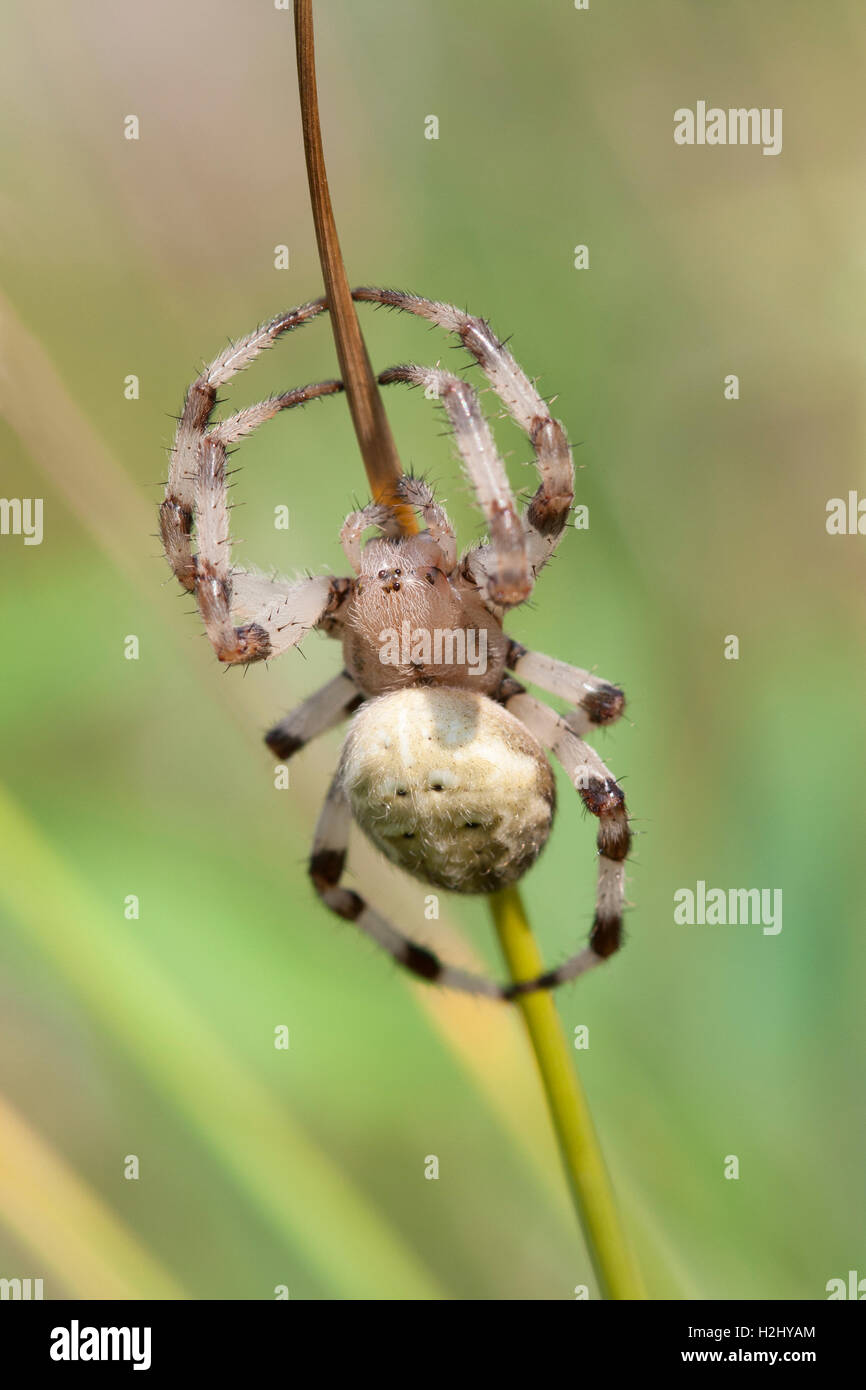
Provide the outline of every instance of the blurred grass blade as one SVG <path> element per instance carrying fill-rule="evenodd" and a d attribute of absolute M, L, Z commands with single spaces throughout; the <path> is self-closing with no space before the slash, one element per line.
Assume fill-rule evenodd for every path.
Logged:
<path fill-rule="evenodd" d="M 44 1278 L 44 1267 L 53 1271 L 75 1298 L 87 1299 L 184 1299 L 184 1291 L 122 1221 L 103 1202 L 91 1188 L 1 1095 L 0 1100 L 0 1217 L 22 1244 L 29 1247 L 42 1264 L 17 1274 Z M 44 1291 L 47 1298 L 54 1296 L 49 1284 Z"/>
<path fill-rule="evenodd" d="M 124 923 L 114 922 L 0 786 L 0 842 L 5 860 L 0 878 L 0 901 L 29 933 L 113 1037 L 196 1129 L 272 1227 L 312 1265 L 336 1298 L 431 1299 L 447 1296 L 369 1201 L 274 1099 L 253 1073 L 238 1062 L 146 954 Z"/>

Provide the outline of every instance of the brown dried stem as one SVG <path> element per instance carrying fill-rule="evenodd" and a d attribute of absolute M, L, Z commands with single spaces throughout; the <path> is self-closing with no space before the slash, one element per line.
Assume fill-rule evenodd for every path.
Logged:
<path fill-rule="evenodd" d="M 327 179 L 318 106 L 312 7 L 312 0 L 295 0 L 294 7 L 297 64 L 305 155 L 316 235 L 340 369 L 358 442 L 374 500 L 386 502 L 393 508 L 397 525 L 404 535 L 419 530 L 413 511 L 397 500 L 395 486 L 403 472 L 353 303 L 338 238 Z"/>

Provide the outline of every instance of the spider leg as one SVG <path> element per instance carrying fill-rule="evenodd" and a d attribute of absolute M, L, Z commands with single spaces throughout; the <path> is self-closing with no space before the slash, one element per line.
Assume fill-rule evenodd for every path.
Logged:
<path fill-rule="evenodd" d="M 351 584 L 350 580 L 324 577 L 298 581 L 276 580 L 232 567 L 226 477 L 227 446 L 240 440 L 278 412 L 343 390 L 340 381 L 328 381 L 291 390 L 249 407 L 209 427 L 218 389 L 282 335 L 323 312 L 327 304 L 322 299 L 282 314 L 224 350 L 189 388 L 172 452 L 166 496 L 159 513 L 163 542 L 171 567 L 184 588 L 194 593 L 208 636 L 220 660 L 227 664 L 245 664 L 279 655 L 302 640 L 310 628 L 320 624 L 333 629 Z M 194 522 L 198 553 L 191 552 Z"/>
<path fill-rule="evenodd" d="M 436 500 L 432 490 L 423 479 L 404 475 L 396 485 L 396 489 L 400 498 L 420 513 L 428 533 L 442 554 L 446 574 L 450 574 L 456 566 L 457 558 L 457 540 L 453 527 L 444 509 Z"/>
<path fill-rule="evenodd" d="M 310 320 L 326 310 L 326 301 L 320 299 L 278 315 L 237 342 L 226 347 L 189 387 L 172 449 L 165 500 L 160 510 L 160 523 L 164 547 L 174 573 L 184 587 L 191 591 L 195 586 L 195 563 L 190 544 L 196 481 L 200 467 L 199 453 L 201 442 L 216 403 L 218 389 L 248 365 L 280 336 Z"/>
<path fill-rule="evenodd" d="M 356 301 L 377 303 L 413 313 L 457 335 L 483 371 L 510 414 L 530 438 L 541 482 L 523 517 L 527 539 L 529 563 L 534 577 L 554 552 L 565 527 L 573 500 L 574 477 L 569 444 L 562 424 L 552 417 L 547 404 L 505 346 L 495 335 L 486 321 L 468 314 L 453 306 L 398 291 L 362 287 L 352 292 Z"/>
<path fill-rule="evenodd" d="M 428 982 L 470 993 L 500 999 L 508 998 L 507 991 L 492 980 L 446 965 L 431 951 L 412 942 L 392 926 L 355 892 L 340 885 L 346 859 L 351 819 L 349 803 L 338 777 L 332 782 L 316 828 L 309 870 L 315 889 L 326 906 L 344 920 L 352 923 L 379 945 L 401 966 L 417 977 Z"/>
<path fill-rule="evenodd" d="M 229 445 L 237 442 L 249 434 L 261 424 L 275 416 L 280 411 L 304 404 L 312 400 L 342 392 L 345 388 L 340 380 L 330 380 L 289 390 L 247 407 L 215 424 L 207 431 L 205 437 Z"/>
<path fill-rule="evenodd" d="M 264 741 L 278 758 L 287 760 L 313 740 L 338 724 L 358 707 L 365 698 L 347 672 L 343 671 L 315 692 L 269 730 Z"/>
<path fill-rule="evenodd" d="M 433 387 L 450 420 L 458 450 L 490 530 L 492 561 L 484 576 L 483 594 L 499 609 L 510 608 L 524 601 L 531 591 L 532 583 L 523 526 L 519 517 L 503 463 L 473 386 L 454 375 L 443 370 L 410 364 L 392 367 L 380 374 L 378 381 L 383 385 L 399 382 Z"/>
<path fill-rule="evenodd" d="M 299 643 L 311 628 L 335 613 L 344 601 L 352 581 L 325 576 L 293 582 L 288 580 L 273 581 L 256 573 L 232 569 L 230 555 L 229 515 L 225 473 L 226 450 L 222 441 L 205 436 L 199 450 L 199 466 L 194 488 L 194 504 L 199 552 L 194 558 L 194 591 L 206 632 L 220 660 L 227 664 L 245 664 L 279 655 Z"/>
<path fill-rule="evenodd" d="M 573 783 L 587 809 L 598 818 L 598 876 L 596 909 L 588 946 L 554 969 L 512 988 L 511 997 L 543 988 L 553 988 L 584 973 L 605 960 L 619 950 L 625 897 L 625 860 L 629 852 L 631 837 L 624 796 L 620 787 L 598 754 L 577 736 L 566 721 L 541 702 L 521 691 L 506 700 L 505 704 L 557 758 Z"/>
<path fill-rule="evenodd" d="M 587 671 L 542 653 L 533 652 L 512 640 L 509 645 L 506 661 L 507 668 L 522 678 L 551 693 L 562 697 L 577 707 L 574 714 L 568 717 L 568 726 L 576 734 L 581 735 L 592 726 L 603 726 L 611 724 L 621 717 L 625 707 L 625 697 L 622 690 Z"/>

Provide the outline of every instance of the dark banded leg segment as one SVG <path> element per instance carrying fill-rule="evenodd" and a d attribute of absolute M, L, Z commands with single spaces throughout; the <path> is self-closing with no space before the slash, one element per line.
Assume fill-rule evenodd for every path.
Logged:
<path fill-rule="evenodd" d="M 316 828 L 309 870 L 313 884 L 322 901 L 340 918 L 355 925 L 405 969 L 418 978 L 429 983 L 502 1000 L 508 997 L 507 991 L 495 982 L 445 964 L 431 951 L 410 941 L 367 904 L 358 893 L 340 885 L 346 861 L 351 817 L 350 806 L 337 777 L 331 785 Z"/>
<path fill-rule="evenodd" d="M 569 727 L 578 737 L 592 727 L 608 726 L 621 717 L 625 707 L 625 695 L 621 689 L 587 671 L 544 654 L 530 651 L 515 641 L 511 641 L 506 660 L 506 667 L 523 679 L 550 693 L 563 697 L 576 707 L 575 713 L 567 718 Z"/>
<path fill-rule="evenodd" d="M 275 657 L 300 642 L 312 626 L 332 627 L 348 590 L 349 580 L 310 579 L 296 582 L 277 580 L 232 566 L 226 460 L 227 449 L 280 412 L 343 391 L 340 381 L 326 381 L 279 394 L 211 425 L 219 390 L 280 337 L 326 311 L 325 300 L 318 300 L 281 314 L 222 351 L 189 388 L 172 450 L 165 499 L 160 510 L 160 530 L 167 558 L 182 587 L 194 593 L 209 640 L 223 664 L 245 664 Z M 193 532 L 197 551 L 193 553 Z"/>
<path fill-rule="evenodd" d="M 293 710 L 264 736 L 266 744 L 279 759 L 287 760 L 317 737 L 340 723 L 363 703 L 364 697 L 348 673 L 343 671 Z"/>
<path fill-rule="evenodd" d="M 380 384 L 404 383 L 432 388 L 447 414 L 467 477 L 476 495 L 490 533 L 490 563 L 483 578 L 486 597 L 499 609 L 511 608 L 524 601 L 531 591 L 532 581 L 523 526 L 511 490 L 507 475 L 488 423 L 481 410 L 477 394 L 472 386 L 458 377 L 441 369 L 411 364 L 391 367 L 377 377 Z"/>
<path fill-rule="evenodd" d="M 554 969 L 535 979 L 515 985 L 508 993 L 511 998 L 543 988 L 553 988 L 584 973 L 612 956 L 621 945 L 623 911 L 625 903 L 625 861 L 629 852 L 631 836 L 623 792 L 609 770 L 594 750 L 576 735 L 570 725 L 553 710 L 524 692 L 518 692 L 504 703 L 557 758 L 572 781 L 588 811 L 598 819 L 598 878 L 595 915 L 588 946 Z"/>
<path fill-rule="evenodd" d="M 165 499 L 160 510 L 160 527 L 166 555 L 177 578 L 187 590 L 194 589 L 196 570 L 191 545 L 196 485 L 200 464 L 200 447 L 217 401 L 218 390 L 280 337 L 316 317 L 326 310 L 325 300 L 318 300 L 278 315 L 237 342 L 226 347 L 189 387 L 171 453 Z M 340 388 L 338 383 L 324 383 L 326 387 Z M 242 428 L 235 437 L 250 430 Z M 240 416 L 233 423 L 240 424 Z"/>
<path fill-rule="evenodd" d="M 271 580 L 263 575 L 232 567 L 226 477 L 226 449 L 222 441 L 205 436 L 202 442 L 194 492 L 198 552 L 193 558 L 193 588 L 206 633 L 220 661 L 226 664 L 247 664 L 277 656 L 300 642 L 322 619 L 338 610 L 348 593 L 348 581 L 324 576 L 297 581 Z"/>
<path fill-rule="evenodd" d="M 526 534 L 527 552 L 533 578 L 552 555 L 567 524 L 574 493 L 574 475 L 569 444 L 562 424 L 552 417 L 547 403 L 487 322 L 448 304 L 429 300 L 401 291 L 364 287 L 353 290 L 353 298 L 360 302 L 371 302 L 414 314 L 455 334 L 480 367 L 507 410 L 529 437 L 534 452 L 540 483 L 522 519 Z"/>

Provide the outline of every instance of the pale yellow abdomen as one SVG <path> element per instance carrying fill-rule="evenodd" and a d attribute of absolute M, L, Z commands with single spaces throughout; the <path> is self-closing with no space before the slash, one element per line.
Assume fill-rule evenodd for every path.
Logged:
<path fill-rule="evenodd" d="M 339 772 L 357 822 L 376 846 L 392 861 L 416 877 L 447 890 L 468 893 L 490 892 L 517 880 L 536 859 L 549 836 L 555 808 L 555 786 L 551 768 L 537 739 L 514 716 L 485 696 L 449 687 L 414 687 L 373 698 L 356 713 L 343 748 Z"/>

